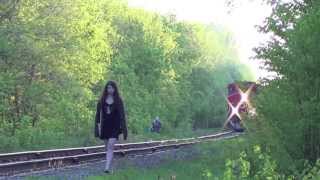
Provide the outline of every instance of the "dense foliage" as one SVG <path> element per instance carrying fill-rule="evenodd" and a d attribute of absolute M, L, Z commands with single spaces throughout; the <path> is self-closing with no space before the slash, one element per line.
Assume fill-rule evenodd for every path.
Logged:
<path fill-rule="evenodd" d="M 226 84 L 234 80 L 253 79 L 247 67 L 240 63 L 232 36 L 226 29 L 212 25 L 206 25 L 177 21 L 173 15 L 165 16 L 128 7 L 124 1 L 112 0 L 45 0 L 41 1 L 31 0 L 1 2 L 0 7 L 0 123 L 0 151 L 6 151 L 63 146 L 88 145 L 94 143 L 93 132 L 93 120 L 96 103 L 107 80 L 113 79 L 118 82 L 126 107 L 130 133 L 139 134 L 149 127 L 152 118 L 159 115 L 163 122 L 165 132 L 173 131 L 177 128 L 189 129 L 194 128 L 220 127 L 225 118 L 226 105 L 224 97 Z"/>
<path fill-rule="evenodd" d="M 253 140 L 258 140 L 261 145 L 262 143 L 264 148 L 271 149 L 272 155 L 279 163 L 279 168 L 287 173 L 291 173 L 295 170 L 302 170 L 306 161 L 314 165 L 320 157 L 320 76 L 319 72 L 320 62 L 319 56 L 320 50 L 319 42 L 320 34 L 320 5 L 318 1 L 307 0 L 287 2 L 277 1 L 273 2 L 273 13 L 267 18 L 266 22 L 261 28 L 262 32 L 271 34 L 272 38 L 263 46 L 256 49 L 257 54 L 257 58 L 265 60 L 266 67 L 270 70 L 275 72 L 279 75 L 275 79 L 265 81 L 265 86 L 261 91 L 256 102 L 258 118 L 250 122 L 251 128 L 255 134 Z"/>

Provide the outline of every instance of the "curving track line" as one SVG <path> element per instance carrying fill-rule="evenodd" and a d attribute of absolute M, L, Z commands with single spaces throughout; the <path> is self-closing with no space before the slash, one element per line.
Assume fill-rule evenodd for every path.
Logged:
<path fill-rule="evenodd" d="M 69 166 L 85 163 L 104 160 L 105 156 L 105 151 L 104 146 L 94 146 L 90 147 L 73 148 L 63 149 L 59 149 L 39 151 L 34 151 L 0 154 L 0 177 L 11 176 L 25 173 Z M 224 139 L 233 138 L 238 136 L 241 134 L 228 131 L 223 132 L 210 135 L 193 138 L 167 140 L 161 141 L 156 141 L 121 144 L 116 144 L 115 147 L 114 155 L 120 157 L 128 155 L 139 155 L 148 154 L 161 151 L 165 151 L 191 145 L 202 142 L 207 141 Z"/>

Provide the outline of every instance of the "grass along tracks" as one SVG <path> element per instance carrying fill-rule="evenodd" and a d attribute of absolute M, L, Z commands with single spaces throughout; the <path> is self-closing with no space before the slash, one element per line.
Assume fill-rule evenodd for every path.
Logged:
<path fill-rule="evenodd" d="M 25 173 L 69 166 L 103 160 L 105 157 L 105 151 L 104 146 L 93 146 L 91 147 L 85 147 L 62 149 L 58 149 L 39 151 L 34 151 L 0 154 L 0 177 L 11 176 Z M 216 140 L 236 137 L 240 135 L 240 134 L 229 131 L 225 131 L 223 132 L 217 133 L 209 135 L 190 138 L 165 140 L 159 141 L 154 141 L 120 144 L 116 144 L 115 148 L 114 155 L 120 157 L 132 155 L 139 155 L 148 154 L 161 151 L 166 151 L 172 149 L 176 149 L 184 146 L 188 146 L 205 141 Z"/>

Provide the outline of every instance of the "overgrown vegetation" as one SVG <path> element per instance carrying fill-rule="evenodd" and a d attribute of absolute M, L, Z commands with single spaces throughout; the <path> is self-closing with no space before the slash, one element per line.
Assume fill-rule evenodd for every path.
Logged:
<path fill-rule="evenodd" d="M 40 2 L 33 0 L 24 0 L 1 4 L 0 23 L 0 151 L 6 151 L 94 144 L 93 131 L 93 116 L 95 105 L 104 84 L 109 79 L 117 79 L 126 105 L 130 132 L 138 137 L 148 128 L 152 118 L 158 115 L 163 121 L 164 132 L 168 134 L 200 128 L 221 127 L 226 113 L 225 95 L 227 83 L 236 80 L 251 80 L 252 76 L 247 67 L 239 62 L 232 36 L 226 29 L 212 25 L 204 25 L 175 20 L 174 15 L 166 16 L 127 7 L 126 3 L 114 0 L 89 1 L 79 0 L 45 0 Z M 268 1 L 273 8 L 273 12 L 260 27 L 261 32 L 271 34 L 271 39 L 263 45 L 256 48 L 257 58 L 263 60 L 268 70 L 276 72 L 278 76 L 271 80 L 263 80 L 263 86 L 254 102 L 257 113 L 256 118 L 246 118 L 247 134 L 245 143 L 235 149 L 232 143 L 221 144 L 225 154 L 218 157 L 198 159 L 189 164 L 184 164 L 186 169 L 194 170 L 195 174 L 187 174 L 189 178 L 215 179 L 319 179 L 320 137 L 320 63 L 319 59 L 320 23 L 320 3 L 315 0 L 284 1 L 274 0 Z M 170 167 L 177 175 L 187 172 L 178 168 L 182 165 L 178 162 L 147 173 L 165 174 Z M 132 174 L 140 171 L 132 169 Z M 213 167 L 218 164 L 217 172 Z M 229 152 L 228 146 L 233 147 Z"/>
<path fill-rule="evenodd" d="M 257 118 L 247 121 L 251 133 L 250 141 L 254 144 L 261 144 L 262 149 L 270 149 L 270 155 L 278 165 L 277 169 L 287 175 L 292 175 L 306 171 L 306 164 L 315 167 L 315 171 L 318 176 L 312 178 L 316 179 L 319 178 L 320 171 L 318 167 L 320 155 L 320 79 L 319 69 L 320 65 L 319 56 L 320 10 L 320 5 L 318 1 L 308 0 L 303 1 L 294 1 L 290 2 L 274 1 L 273 8 L 273 12 L 261 28 L 262 32 L 271 34 L 272 38 L 262 46 L 256 49 L 257 54 L 257 58 L 265 60 L 265 64 L 268 69 L 277 73 L 278 75 L 274 80 L 265 80 L 265 85 L 261 90 L 255 102 L 257 110 Z M 300 176 L 295 176 L 296 179 L 307 179 Z"/>
<path fill-rule="evenodd" d="M 212 25 L 206 25 L 177 21 L 174 16 L 164 16 L 138 9 L 129 8 L 124 1 L 112 0 L 47 0 L 41 1 L 31 0 L 1 2 L 0 29 L 0 151 L 5 152 L 20 150 L 89 145 L 96 143 L 93 134 L 93 117 L 97 100 L 107 80 L 113 79 L 118 82 L 126 107 L 130 133 L 136 135 L 143 133 L 155 116 L 160 116 L 165 131 L 169 133 L 181 128 L 185 131 L 200 128 L 220 127 L 225 117 L 226 106 L 223 102 L 226 84 L 235 80 L 247 79 L 252 77 L 247 67 L 239 62 L 232 36 L 226 29 Z"/>

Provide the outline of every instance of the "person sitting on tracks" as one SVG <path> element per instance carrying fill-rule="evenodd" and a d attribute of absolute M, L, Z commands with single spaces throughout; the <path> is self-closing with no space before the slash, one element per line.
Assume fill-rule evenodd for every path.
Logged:
<path fill-rule="evenodd" d="M 161 125 L 161 123 L 159 117 L 158 116 L 153 120 L 151 130 L 150 128 L 151 132 L 153 132 L 160 133 Z"/>
<path fill-rule="evenodd" d="M 113 157 L 113 151 L 115 143 L 119 139 L 119 135 L 122 134 L 125 141 L 127 138 L 127 127 L 125 114 L 124 105 L 122 99 L 119 94 L 117 85 L 115 81 L 108 81 L 103 90 L 101 97 L 97 103 L 97 107 L 95 119 L 95 137 L 97 137 L 104 141 L 106 150 L 106 156 L 105 173 L 111 173 L 110 167 Z"/>

